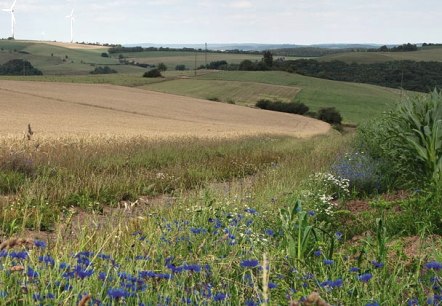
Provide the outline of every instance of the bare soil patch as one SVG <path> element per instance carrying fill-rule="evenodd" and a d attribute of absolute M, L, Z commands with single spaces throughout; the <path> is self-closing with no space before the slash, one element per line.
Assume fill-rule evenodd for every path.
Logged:
<path fill-rule="evenodd" d="M 26 129 L 30 122 L 36 135 L 55 136 L 78 135 L 96 135 L 166 137 L 170 136 L 211 137 L 229 137 L 268 134 L 288 135 L 298 137 L 307 137 L 327 133 L 331 127 L 327 124 L 311 118 L 232 105 L 132 88 L 108 85 L 54 83 L 15 81 L 0 81 L 0 136 L 21 135 Z"/>

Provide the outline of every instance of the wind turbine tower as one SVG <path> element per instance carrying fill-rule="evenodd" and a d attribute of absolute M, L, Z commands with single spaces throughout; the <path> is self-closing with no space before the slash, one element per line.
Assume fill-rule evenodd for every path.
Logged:
<path fill-rule="evenodd" d="M 15 39 L 15 27 L 16 19 L 15 21 L 14 11 L 15 5 L 17 0 L 15 0 L 12 5 L 9 9 L 3 9 L 4 12 L 9 12 L 11 15 L 11 37 Z"/>
<path fill-rule="evenodd" d="M 70 15 L 69 15 L 65 17 L 70 19 L 70 42 L 73 43 L 73 24 L 75 20 L 74 13 L 74 9 L 72 9 L 72 11 Z"/>

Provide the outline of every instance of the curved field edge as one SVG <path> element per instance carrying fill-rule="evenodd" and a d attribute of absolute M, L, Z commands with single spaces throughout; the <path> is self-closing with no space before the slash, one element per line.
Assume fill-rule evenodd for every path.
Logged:
<path fill-rule="evenodd" d="M 30 122 L 36 133 L 43 135 L 94 134 L 163 137 L 179 136 L 202 137 L 232 137 L 263 134 L 274 134 L 307 137 L 325 133 L 331 128 L 328 124 L 314 119 L 301 116 L 267 111 L 191 98 L 131 88 L 107 85 L 8 81 L 2 81 L 0 85 L 2 97 L 0 104 L 3 110 L 0 116 L 5 124 L 0 127 L 0 133 L 4 135 L 22 133 Z M 17 118 L 16 113 L 22 114 Z"/>

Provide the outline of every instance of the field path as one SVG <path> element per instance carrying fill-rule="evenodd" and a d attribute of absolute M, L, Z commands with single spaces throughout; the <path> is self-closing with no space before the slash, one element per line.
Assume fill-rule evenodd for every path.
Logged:
<path fill-rule="evenodd" d="M 173 136 L 214 137 L 226 137 L 263 134 L 279 134 L 306 137 L 325 133 L 331 128 L 328 124 L 312 119 L 300 116 L 273 112 L 173 95 L 132 88 L 108 85 L 56 83 L 14 81 L 0 81 L 0 136 L 23 134 L 29 122 L 37 134 L 50 136 L 77 135 L 99 135 L 164 137 Z"/>

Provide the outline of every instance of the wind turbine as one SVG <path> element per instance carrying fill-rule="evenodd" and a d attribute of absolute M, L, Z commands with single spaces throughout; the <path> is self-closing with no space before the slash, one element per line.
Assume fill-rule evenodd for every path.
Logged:
<path fill-rule="evenodd" d="M 15 38 L 15 31 L 14 27 L 16 22 L 14 14 L 14 10 L 15 6 L 17 0 L 15 0 L 12 5 L 9 9 L 3 9 L 3 11 L 8 12 L 11 14 L 11 25 L 12 33 L 11 37 L 14 38 Z"/>
<path fill-rule="evenodd" d="M 74 13 L 74 9 L 72 9 L 72 11 L 70 15 L 69 15 L 65 17 L 70 19 L 70 33 L 71 37 L 70 42 L 73 43 L 73 24 L 75 20 Z"/>

